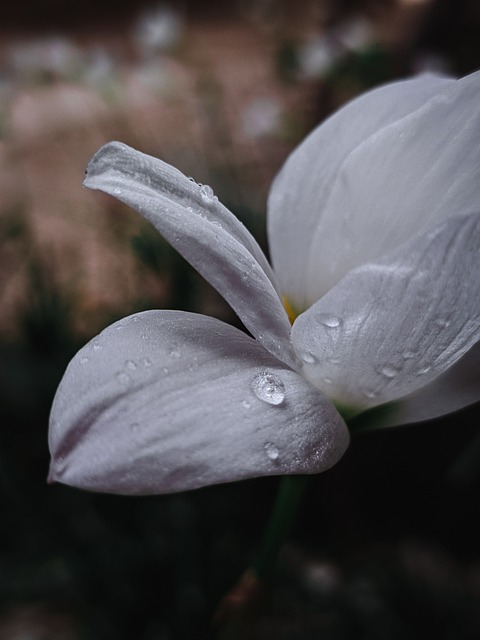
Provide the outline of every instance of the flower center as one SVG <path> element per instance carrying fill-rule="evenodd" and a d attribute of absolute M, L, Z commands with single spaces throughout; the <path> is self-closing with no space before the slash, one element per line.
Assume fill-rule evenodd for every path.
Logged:
<path fill-rule="evenodd" d="M 288 299 L 286 295 L 282 295 L 282 303 L 287 313 L 289 320 L 292 325 L 299 314 L 296 311 Z"/>

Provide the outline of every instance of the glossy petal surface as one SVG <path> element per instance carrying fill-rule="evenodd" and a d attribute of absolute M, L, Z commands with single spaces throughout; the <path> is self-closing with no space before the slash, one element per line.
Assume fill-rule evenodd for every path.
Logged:
<path fill-rule="evenodd" d="M 52 457 L 51 479 L 86 489 L 124 494 L 167 493 L 256 476 L 301 473 L 317 473 L 330 467 L 341 457 L 348 443 L 348 432 L 341 418 L 328 400 L 300 376 L 271 356 L 259 343 L 233 327 L 208 317 L 172 311 L 150 311 L 123 320 L 109 327 L 81 350 L 70 364 L 57 392 L 51 415 L 50 446 Z"/>
<path fill-rule="evenodd" d="M 351 272 L 325 296 L 297 319 L 292 329 L 292 341 L 297 352 L 305 363 L 304 370 L 305 376 L 341 405 L 357 410 L 368 408 L 409 394 L 426 385 L 457 362 L 480 338 L 480 214 L 471 214 L 450 219 L 426 234 L 418 235 L 382 261 L 365 265 Z"/>
<path fill-rule="evenodd" d="M 290 324 L 275 287 L 274 276 L 263 253 L 254 239 L 242 224 L 221 204 L 208 187 L 201 187 L 174 168 L 160 160 L 136 151 L 124 144 L 113 142 L 102 147 L 89 163 L 85 185 L 93 189 L 102 190 L 134 208 L 153 224 L 163 237 L 207 279 L 226 299 L 252 334 L 275 356 L 291 366 L 296 366 L 289 340 Z"/>
<path fill-rule="evenodd" d="M 386 255 L 402 242 L 451 215 L 459 215 L 475 210 L 480 198 L 480 73 L 455 81 L 426 76 L 381 88 L 360 97 L 314 131 L 291 157 L 275 182 L 270 200 L 269 233 L 273 263 L 284 293 L 302 310 L 320 298 L 351 269 Z"/>

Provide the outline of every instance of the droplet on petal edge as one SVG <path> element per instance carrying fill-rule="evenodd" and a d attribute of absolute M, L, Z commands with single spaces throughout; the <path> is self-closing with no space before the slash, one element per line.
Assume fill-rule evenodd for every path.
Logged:
<path fill-rule="evenodd" d="M 215 197 L 215 195 L 213 189 L 208 185 L 202 185 L 200 188 L 200 193 L 201 197 L 204 202 L 209 203 L 213 201 Z"/>
<path fill-rule="evenodd" d="M 282 381 L 276 376 L 266 371 L 263 371 L 256 375 L 253 380 L 251 386 L 252 389 L 257 398 L 266 403 L 272 405 L 279 405 L 285 400 L 285 387 Z"/>

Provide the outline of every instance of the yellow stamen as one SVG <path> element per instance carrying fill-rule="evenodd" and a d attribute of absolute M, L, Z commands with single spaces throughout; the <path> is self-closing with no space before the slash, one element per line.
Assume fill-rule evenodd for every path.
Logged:
<path fill-rule="evenodd" d="M 298 314 L 296 312 L 292 306 L 286 295 L 282 295 L 282 303 L 286 311 L 291 324 L 293 325 L 294 322 Z"/>

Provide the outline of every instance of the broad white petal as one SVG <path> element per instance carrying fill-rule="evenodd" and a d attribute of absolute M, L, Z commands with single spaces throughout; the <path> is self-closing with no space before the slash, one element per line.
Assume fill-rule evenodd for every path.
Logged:
<path fill-rule="evenodd" d="M 52 408 L 49 441 L 52 457 L 51 480 L 97 491 L 127 494 L 167 493 L 256 476 L 321 472 L 336 463 L 348 445 L 348 433 L 345 425 L 331 403 L 300 376 L 274 358 L 257 342 L 242 332 L 213 318 L 176 311 L 149 311 L 123 320 L 109 327 L 80 351 L 70 364 L 60 385 Z"/>
<path fill-rule="evenodd" d="M 310 137 L 289 160 L 272 195 L 269 230 L 273 263 L 284 292 L 293 299 L 297 285 L 284 271 L 297 273 L 296 279 L 304 282 L 303 299 L 297 298 L 301 310 L 321 297 L 352 268 L 385 255 L 403 241 L 454 213 L 459 214 L 474 210 L 480 196 L 480 73 L 456 81 L 426 77 L 387 86 L 366 95 L 344 108 Z M 283 263 L 286 253 L 285 244 L 291 235 L 299 241 L 292 248 L 298 267 Z"/>
<path fill-rule="evenodd" d="M 401 399 L 386 406 L 385 411 L 381 411 L 378 416 L 373 417 L 372 425 L 376 428 L 397 426 L 415 423 L 437 418 L 464 408 L 480 401 L 480 343 L 477 343 L 455 364 L 429 384 L 415 392 Z"/>
<path fill-rule="evenodd" d="M 452 218 L 428 233 L 419 235 L 383 260 L 360 267 L 350 273 L 309 310 L 297 318 L 292 330 L 292 339 L 295 349 L 305 362 L 304 375 L 339 404 L 357 411 L 402 397 L 426 385 L 459 360 L 480 338 L 480 214 L 471 214 Z"/>
<path fill-rule="evenodd" d="M 249 232 L 218 200 L 206 187 L 201 187 L 174 168 L 159 160 L 139 152 L 121 143 L 113 142 L 102 147 L 89 163 L 85 185 L 93 189 L 102 190 L 134 208 L 153 224 L 163 237 L 175 247 L 226 299 L 252 334 L 274 355 L 291 366 L 295 365 L 289 341 L 290 324 L 275 287 L 273 274 L 263 253 Z"/>

